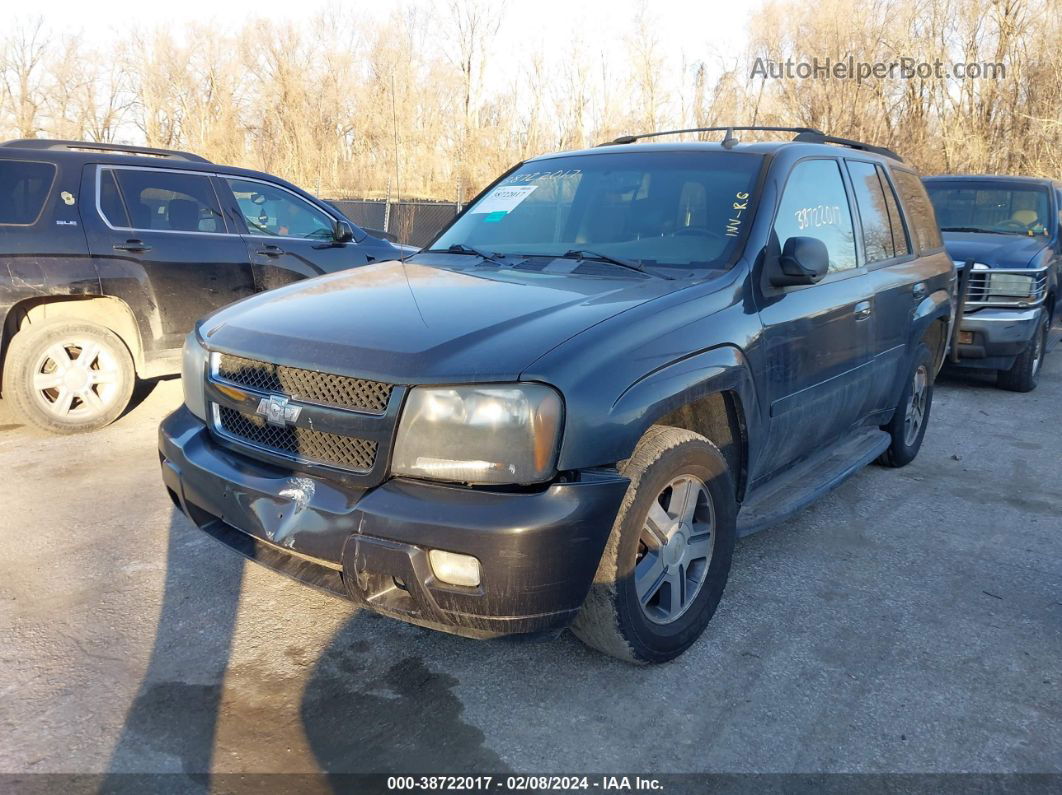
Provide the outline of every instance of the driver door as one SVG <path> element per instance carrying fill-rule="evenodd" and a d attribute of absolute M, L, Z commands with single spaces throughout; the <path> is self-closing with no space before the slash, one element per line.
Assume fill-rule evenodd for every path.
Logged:
<path fill-rule="evenodd" d="M 268 290 L 303 279 L 365 264 L 370 260 L 355 241 L 338 242 L 333 239 L 333 230 L 337 219 L 292 191 L 276 183 L 245 177 L 218 176 L 218 193 L 228 198 L 232 214 L 242 226 L 241 235 L 246 242 L 257 290 Z"/>
<path fill-rule="evenodd" d="M 761 310 L 766 360 L 766 392 L 769 402 L 769 437 L 754 479 L 769 477 L 842 437 L 865 417 L 873 387 L 872 344 L 874 299 L 871 280 L 857 258 L 852 210 L 845 183 L 836 159 L 819 158 L 799 161 L 790 172 L 774 223 L 772 244 L 779 252 L 789 237 L 812 237 L 823 241 L 829 254 L 829 272 L 819 283 L 803 286 L 775 287 L 765 283 Z"/>

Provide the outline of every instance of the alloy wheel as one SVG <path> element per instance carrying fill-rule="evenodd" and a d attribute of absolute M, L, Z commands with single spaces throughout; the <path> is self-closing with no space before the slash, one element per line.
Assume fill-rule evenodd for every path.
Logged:
<path fill-rule="evenodd" d="M 682 616 L 695 600 L 704 584 L 713 553 L 715 538 L 715 514 L 711 497 L 703 481 L 693 476 L 685 475 L 673 479 L 653 500 L 639 539 L 639 549 L 634 573 L 636 594 L 643 613 L 650 621 L 660 624 L 670 623 Z"/>
<path fill-rule="evenodd" d="M 925 420 L 925 413 L 929 390 L 929 377 L 926 365 L 922 364 L 914 372 L 911 393 L 906 407 L 904 441 L 907 446 L 913 445 Z"/>

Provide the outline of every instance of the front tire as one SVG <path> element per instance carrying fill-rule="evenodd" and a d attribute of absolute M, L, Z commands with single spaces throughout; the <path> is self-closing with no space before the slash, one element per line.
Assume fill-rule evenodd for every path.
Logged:
<path fill-rule="evenodd" d="M 10 344 L 4 368 L 3 393 L 18 415 L 28 423 L 48 432 L 66 434 L 94 431 L 113 422 L 127 408 L 136 379 L 132 359 L 123 341 L 110 330 L 89 323 L 58 322 L 37 326 L 28 326 L 15 335 Z"/>
<path fill-rule="evenodd" d="M 998 371 L 997 380 L 997 385 L 1005 390 L 1017 392 L 1029 392 L 1036 388 L 1046 349 L 1049 329 L 1050 328 L 1049 317 L 1045 315 L 1041 321 L 1032 340 L 1023 352 L 1019 355 L 1010 369 Z"/>
<path fill-rule="evenodd" d="M 728 578 L 734 545 L 737 507 L 733 482 L 725 459 L 716 446 L 695 432 L 655 425 L 646 432 L 635 451 L 619 468 L 631 481 L 600 562 L 591 590 L 571 629 L 585 644 L 612 656 L 635 663 L 660 663 L 676 658 L 698 639 L 714 614 Z"/>
<path fill-rule="evenodd" d="M 921 342 L 915 352 L 914 362 L 909 374 L 906 385 L 892 418 L 888 424 L 881 428 L 891 436 L 890 445 L 877 461 L 882 465 L 896 468 L 904 466 L 914 460 L 920 450 L 928 424 L 933 394 L 934 358 L 928 347 Z"/>

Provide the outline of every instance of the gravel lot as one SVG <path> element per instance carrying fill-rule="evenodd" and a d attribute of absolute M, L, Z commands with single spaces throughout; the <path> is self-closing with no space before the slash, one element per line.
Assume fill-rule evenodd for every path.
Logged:
<path fill-rule="evenodd" d="M 154 432 L 160 419 L 180 402 L 179 381 L 163 381 L 127 416 L 103 432 L 81 437 L 47 437 L 15 425 L 0 403 L 0 470 L 6 474 L 0 508 L 0 772 L 264 772 L 279 771 L 524 772 L 869 771 L 1062 772 L 1062 496 L 1058 485 L 1061 456 L 1062 356 L 1049 357 L 1039 390 L 1026 396 L 997 391 L 982 379 L 947 377 L 939 384 L 928 435 L 919 460 L 902 471 L 871 467 L 788 524 L 739 542 L 728 591 L 707 634 L 682 658 L 662 667 L 634 668 L 589 652 L 569 635 L 542 643 L 464 640 L 378 618 L 249 563 L 202 535 L 173 510 L 160 482 Z"/>

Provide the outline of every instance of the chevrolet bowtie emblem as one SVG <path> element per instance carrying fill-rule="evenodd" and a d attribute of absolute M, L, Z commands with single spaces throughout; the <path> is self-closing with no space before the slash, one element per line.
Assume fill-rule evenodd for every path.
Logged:
<path fill-rule="evenodd" d="M 290 401 L 287 397 L 275 395 L 266 398 L 262 398 L 256 410 L 257 414 L 265 417 L 268 423 L 276 426 L 285 427 L 296 422 L 301 411 L 301 407 L 289 405 Z"/>

